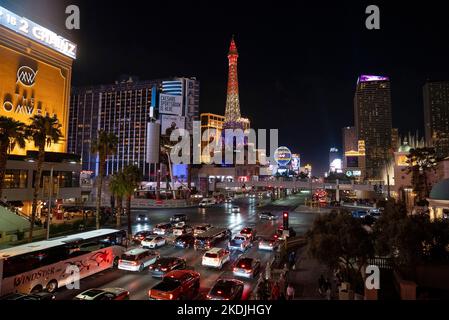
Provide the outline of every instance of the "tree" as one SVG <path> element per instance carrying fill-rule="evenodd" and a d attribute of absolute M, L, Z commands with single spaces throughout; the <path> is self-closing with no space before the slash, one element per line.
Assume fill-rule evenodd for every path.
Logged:
<path fill-rule="evenodd" d="M 435 152 L 435 148 L 429 148 L 426 147 L 422 148 L 411 149 L 406 162 L 408 166 L 404 171 L 408 174 L 412 174 L 412 178 L 413 190 L 418 193 L 419 200 L 425 200 L 429 195 L 430 191 L 430 187 L 428 181 L 429 179 L 428 174 L 431 172 L 435 172 L 437 164 Z"/>
<path fill-rule="evenodd" d="M 36 215 L 37 207 L 37 201 L 41 186 L 41 181 L 43 164 L 45 160 L 45 149 L 53 144 L 57 144 L 61 139 L 63 137 L 61 129 L 62 126 L 56 116 L 57 115 L 52 116 L 46 115 L 36 115 L 30 118 L 31 122 L 27 129 L 27 134 L 34 143 L 35 146 L 38 150 L 37 169 L 34 181 L 34 187 L 32 209 L 31 219 L 30 224 L 29 241 L 32 241 L 32 237 Z M 47 219 L 50 219 L 51 212 L 48 212 Z M 51 180 L 50 184 L 54 183 Z"/>
<path fill-rule="evenodd" d="M 373 245 L 371 235 L 365 230 L 359 218 L 355 219 L 346 211 L 340 212 L 334 211 L 329 214 L 320 216 L 315 220 L 312 228 L 307 234 L 308 246 L 307 250 L 310 255 L 326 265 L 333 270 L 342 270 L 346 281 L 350 282 L 355 287 L 361 284 L 362 277 L 362 269 L 366 264 L 368 259 L 373 256 Z"/>
<path fill-rule="evenodd" d="M 2 197 L 7 161 L 8 154 L 12 152 L 17 145 L 20 148 L 25 148 L 27 136 L 26 131 L 26 125 L 21 122 L 8 117 L 0 116 L 0 200 Z"/>
<path fill-rule="evenodd" d="M 110 133 L 100 130 L 98 133 L 97 139 L 92 143 L 91 152 L 98 155 L 99 167 L 99 171 L 97 177 L 97 188 L 96 211 L 96 229 L 100 229 L 100 210 L 102 194 L 103 179 L 104 179 L 107 158 L 112 155 L 116 154 L 117 150 L 118 140 L 117 136 L 112 133 Z"/>
<path fill-rule="evenodd" d="M 142 179 L 142 174 L 137 166 L 132 165 L 124 168 L 123 171 L 123 178 L 124 194 L 126 201 L 126 208 L 128 223 L 128 235 L 131 239 L 132 235 L 132 231 L 131 227 L 132 223 L 131 218 L 131 201 L 135 191 Z"/>
<path fill-rule="evenodd" d="M 417 266 L 430 262 L 437 262 L 448 261 L 449 255 L 447 250 L 449 243 L 449 222 L 444 220 L 431 222 L 428 216 L 422 215 L 409 216 L 404 206 L 389 202 L 385 207 L 385 211 L 374 226 L 373 233 L 375 240 L 375 250 L 378 255 L 391 257 L 395 265 L 406 278 L 413 278 Z"/>
<path fill-rule="evenodd" d="M 110 191 L 113 196 L 114 196 L 116 203 L 117 208 L 116 213 L 116 225 L 117 229 L 121 229 L 121 216 L 123 209 L 122 205 L 124 196 L 126 192 L 125 179 L 123 172 L 119 172 L 115 174 L 114 174 L 111 179 L 109 185 Z"/>

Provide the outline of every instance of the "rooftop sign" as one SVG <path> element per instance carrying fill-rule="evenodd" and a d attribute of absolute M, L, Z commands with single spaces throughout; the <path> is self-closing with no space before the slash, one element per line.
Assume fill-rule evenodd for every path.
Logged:
<path fill-rule="evenodd" d="M 76 53 L 77 47 L 74 43 L 39 25 L 23 17 L 19 16 L 0 6 L 0 25 L 5 27 L 34 41 L 48 47 L 73 59 L 76 59 Z"/>

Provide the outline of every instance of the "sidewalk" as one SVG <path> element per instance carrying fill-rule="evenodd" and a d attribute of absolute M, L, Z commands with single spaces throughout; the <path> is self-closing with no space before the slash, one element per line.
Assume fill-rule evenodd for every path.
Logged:
<path fill-rule="evenodd" d="M 295 290 L 295 300 L 325 300 L 325 297 L 320 295 L 318 291 L 318 280 L 321 274 L 330 279 L 332 284 L 332 273 L 328 270 L 326 266 L 322 265 L 318 261 L 307 256 L 306 249 L 307 248 L 303 247 L 296 252 L 297 259 L 295 269 L 288 272 L 287 281 L 293 283 Z"/>

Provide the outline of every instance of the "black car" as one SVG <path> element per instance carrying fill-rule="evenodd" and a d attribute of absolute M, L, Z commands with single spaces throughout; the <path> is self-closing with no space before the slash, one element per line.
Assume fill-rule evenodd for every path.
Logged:
<path fill-rule="evenodd" d="M 244 288 L 244 282 L 234 279 L 218 279 L 214 285 L 210 290 L 206 298 L 209 300 L 228 300 L 235 301 L 242 300 Z"/>
<path fill-rule="evenodd" d="M 187 216 L 184 214 L 178 214 L 174 215 L 174 216 L 170 218 L 170 221 L 175 223 L 185 221 L 187 221 Z"/>
<path fill-rule="evenodd" d="M 38 301 L 51 300 L 55 300 L 55 295 L 47 292 L 39 292 L 37 293 L 29 294 L 25 294 L 19 293 L 11 294 L 1 298 L 1 300 L 21 300 Z"/>
<path fill-rule="evenodd" d="M 262 212 L 259 214 L 259 218 L 261 219 L 268 220 L 273 220 L 277 219 L 277 216 L 274 215 L 270 212 Z"/>
<path fill-rule="evenodd" d="M 186 269 L 186 260 L 181 258 L 175 257 L 161 257 L 156 260 L 154 264 L 152 264 L 149 268 L 152 276 L 156 278 L 161 278 L 165 276 L 168 272 L 175 270 L 182 270 Z"/>
<path fill-rule="evenodd" d="M 182 248 L 194 248 L 195 238 L 193 235 L 189 234 L 183 234 L 185 235 L 178 236 L 175 240 L 175 247 Z"/>

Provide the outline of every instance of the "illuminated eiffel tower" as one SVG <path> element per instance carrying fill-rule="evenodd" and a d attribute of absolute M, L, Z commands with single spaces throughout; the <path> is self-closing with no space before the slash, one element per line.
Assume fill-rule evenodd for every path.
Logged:
<path fill-rule="evenodd" d="M 224 127 L 226 129 L 242 129 L 243 127 L 240 121 L 241 115 L 239 98 L 238 75 L 237 69 L 238 61 L 239 54 L 238 53 L 236 44 L 233 36 L 232 38 L 228 55 L 229 65 L 229 70 L 227 92 L 227 96 Z"/>

